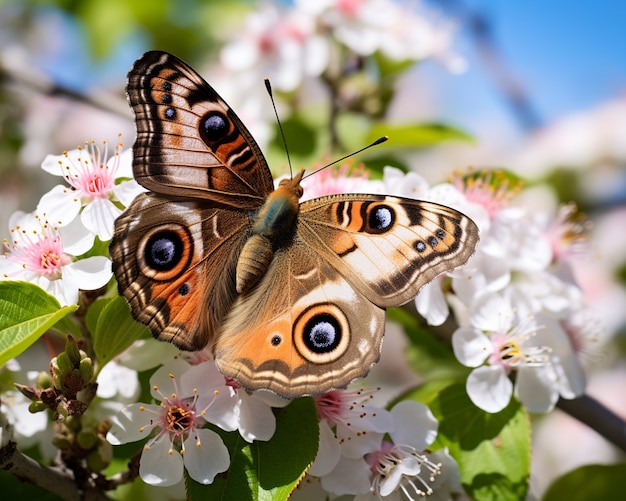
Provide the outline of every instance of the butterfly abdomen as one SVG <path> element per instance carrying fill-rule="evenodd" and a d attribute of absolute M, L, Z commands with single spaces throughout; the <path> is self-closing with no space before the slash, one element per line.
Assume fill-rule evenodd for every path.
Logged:
<path fill-rule="evenodd" d="M 252 235 L 246 242 L 238 259 L 236 274 L 236 289 L 239 294 L 252 288 L 266 272 L 272 260 L 275 249 L 285 246 L 290 242 L 294 234 L 299 208 L 299 199 L 303 193 L 299 183 L 303 173 L 299 173 L 295 178 L 283 182 L 275 191 L 270 194 L 256 216 L 252 230 Z"/>
<path fill-rule="evenodd" d="M 264 275 L 273 257 L 273 251 L 272 244 L 268 237 L 258 234 L 253 234 L 246 242 L 237 262 L 236 277 L 236 289 L 239 294 L 248 290 Z"/>

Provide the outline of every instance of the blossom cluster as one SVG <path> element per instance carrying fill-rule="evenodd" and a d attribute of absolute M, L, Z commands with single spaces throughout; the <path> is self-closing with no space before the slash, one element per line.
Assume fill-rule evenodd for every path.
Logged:
<path fill-rule="evenodd" d="M 398 61 L 416 61 L 428 58 L 437 58 L 456 67 L 463 65 L 459 57 L 451 51 L 453 27 L 450 23 L 436 22 L 433 16 L 426 15 L 425 10 L 387 0 L 326 0 L 317 2 L 296 1 L 291 9 L 282 9 L 275 3 L 265 3 L 246 19 L 245 26 L 221 51 L 221 63 L 233 72 L 246 72 L 247 76 L 258 74 L 260 79 L 270 73 L 275 88 L 284 91 L 294 91 L 308 77 L 320 77 L 337 58 L 338 44 L 351 53 L 361 56 L 369 56 L 379 52 L 390 59 Z"/>
<path fill-rule="evenodd" d="M 307 474 L 307 478 L 301 484 L 292 499 L 300 501 L 326 498 L 330 495 L 355 495 L 354 500 L 399 499 L 402 493 L 408 500 L 431 495 L 435 499 L 449 499 L 453 492 L 459 495 L 462 491 L 458 466 L 445 449 L 434 451 L 428 449 L 437 436 L 437 421 L 425 405 L 409 400 L 399 402 L 389 411 L 371 404 L 374 391 L 352 391 L 336 390 L 315 398 L 320 424 L 320 440 L 319 451 Z"/>
<path fill-rule="evenodd" d="M 86 142 L 85 146 L 59 155 L 48 155 L 42 165 L 44 171 L 63 178 L 67 184 L 57 185 L 42 197 L 35 211 L 31 213 L 17 212 L 10 217 L 10 238 L 4 238 L 5 255 L 0 261 L 0 279 L 23 280 L 35 283 L 57 298 L 62 306 L 77 303 L 79 288 L 85 290 L 96 290 L 106 285 L 112 277 L 111 263 L 106 252 L 76 260 L 93 249 L 97 237 L 102 243 L 111 239 L 115 220 L 126 206 L 143 190 L 132 177 L 132 152 L 128 149 L 123 152 L 121 143 L 117 144 L 112 155 L 108 159 L 107 142 L 103 151 L 93 142 Z"/>
<path fill-rule="evenodd" d="M 263 2 L 243 20 L 243 25 L 229 31 L 219 54 L 220 67 L 213 67 L 212 82 L 230 104 L 234 106 L 261 146 L 265 145 L 271 137 L 274 117 L 270 108 L 264 104 L 268 101 L 263 86 L 258 84 L 266 77 L 271 78 L 272 88 L 288 97 L 303 90 L 300 100 L 309 102 L 319 96 L 319 84 L 325 82 L 332 92 L 339 92 L 341 101 L 359 100 L 364 94 L 382 92 L 383 84 L 375 79 L 380 72 L 373 67 L 378 55 L 394 64 L 403 64 L 432 59 L 441 63 L 452 72 L 462 72 L 465 67 L 465 61 L 454 48 L 455 24 L 430 10 L 422 4 L 406 3 L 389 0 L 326 0 L 313 2 L 297 0 L 287 8 L 275 2 Z M 346 80 L 365 66 L 364 76 L 370 83 L 358 88 L 345 87 Z M 277 95 L 277 104 L 284 118 L 289 114 L 289 107 Z M 396 77 L 390 74 L 385 80 L 385 86 Z M 369 61 L 367 65 L 363 61 L 366 57 Z"/>

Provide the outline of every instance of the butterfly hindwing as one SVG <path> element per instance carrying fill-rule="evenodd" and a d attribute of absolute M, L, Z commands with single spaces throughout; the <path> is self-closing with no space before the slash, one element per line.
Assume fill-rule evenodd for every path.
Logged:
<path fill-rule="evenodd" d="M 224 374 L 249 389 L 269 389 L 287 398 L 293 398 L 306 394 L 317 394 L 344 387 L 358 377 L 362 377 L 379 358 L 384 329 L 384 309 L 374 305 L 335 270 L 333 266 L 297 235 L 295 240 L 288 248 L 278 251 L 265 275 L 252 291 L 237 297 L 216 340 L 214 353 L 218 367 Z"/>
<path fill-rule="evenodd" d="M 173 343 L 181 349 L 190 350 L 202 349 L 215 335 L 235 296 L 232 280 L 237 257 L 242 247 L 250 222 L 245 212 L 208 207 L 197 201 L 178 200 L 151 193 L 139 195 L 116 223 L 116 231 L 109 247 L 120 292 L 128 301 L 135 318 L 149 327 L 156 338 Z"/>

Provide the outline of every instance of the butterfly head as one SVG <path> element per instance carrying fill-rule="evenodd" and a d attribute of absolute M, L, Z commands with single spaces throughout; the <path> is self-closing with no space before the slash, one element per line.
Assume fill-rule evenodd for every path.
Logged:
<path fill-rule="evenodd" d="M 277 189 L 275 193 L 284 196 L 290 194 L 292 197 L 296 197 L 296 202 L 302 197 L 303 193 L 303 189 L 300 183 L 306 170 L 302 169 L 297 173 L 294 177 L 281 180 Z"/>

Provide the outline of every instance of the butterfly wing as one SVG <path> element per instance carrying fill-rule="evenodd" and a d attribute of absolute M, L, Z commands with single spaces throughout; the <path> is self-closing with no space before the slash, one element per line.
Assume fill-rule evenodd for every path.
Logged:
<path fill-rule="evenodd" d="M 374 305 L 335 270 L 333 266 L 297 236 L 290 246 L 277 252 L 267 272 L 254 289 L 243 295 L 237 297 L 216 338 L 214 350 L 217 366 L 224 375 L 234 379 L 246 389 L 268 389 L 286 398 L 325 393 L 331 389 L 344 387 L 354 379 L 364 376 L 378 359 L 384 330 L 384 309 Z"/>
<path fill-rule="evenodd" d="M 137 138 L 133 148 L 133 167 L 135 179 L 143 186 L 157 193 L 206 199 L 243 210 L 252 210 L 262 205 L 266 197 L 273 189 L 272 177 L 266 162 L 256 142 L 237 116 L 210 85 L 188 65 L 171 54 L 152 50 L 136 61 L 128 76 L 127 95 L 136 118 Z"/>
<path fill-rule="evenodd" d="M 438 275 L 463 265 L 473 253 L 479 239 L 477 226 L 471 219 L 454 209 L 431 202 L 381 195 L 345 194 L 318 198 L 301 204 L 298 231 L 299 235 L 357 289 L 373 303 L 384 308 L 404 304 L 417 295 L 420 289 Z"/>
<path fill-rule="evenodd" d="M 296 233 L 292 244 L 276 253 L 267 273 L 250 293 L 237 297 L 216 339 L 215 350 L 216 363 L 222 372 L 249 389 L 268 389 L 288 398 L 309 394 L 320 394 L 335 388 L 344 387 L 356 378 L 365 376 L 379 357 L 384 328 L 385 308 L 402 304 L 414 297 L 420 288 L 439 274 L 462 265 L 471 255 L 478 240 L 478 229 L 470 219 L 455 210 L 434 203 L 379 195 L 336 195 L 302 203 Z"/>
<path fill-rule="evenodd" d="M 235 297 L 234 276 L 237 257 L 241 251 L 249 225 L 247 214 L 240 211 L 213 208 L 198 201 L 188 201 L 148 193 L 138 196 L 116 222 L 116 229 L 110 248 L 119 290 L 129 303 L 134 317 L 149 327 L 156 338 L 173 343 L 183 350 L 197 350 L 203 348 L 213 337 Z"/>

